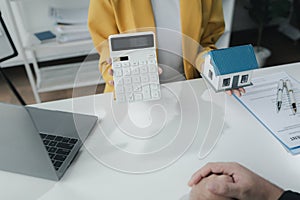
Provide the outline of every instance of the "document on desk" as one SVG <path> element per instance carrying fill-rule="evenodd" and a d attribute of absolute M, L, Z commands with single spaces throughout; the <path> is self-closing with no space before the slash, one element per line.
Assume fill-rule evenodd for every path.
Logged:
<path fill-rule="evenodd" d="M 300 82 L 296 80 L 285 72 L 280 72 L 260 77 L 257 77 L 252 79 L 253 86 L 247 87 L 247 92 L 240 98 L 237 97 L 237 100 L 241 102 L 273 135 L 277 138 L 290 153 L 295 154 L 300 154 L 300 111 L 299 113 L 300 105 Z M 298 109 L 297 113 L 293 113 L 288 96 L 286 89 L 283 91 L 282 98 L 282 107 L 280 111 L 281 112 L 277 112 L 276 104 L 277 94 L 277 86 L 280 79 L 286 80 L 289 79 L 291 83 L 293 89 L 296 102 L 296 105 Z"/>

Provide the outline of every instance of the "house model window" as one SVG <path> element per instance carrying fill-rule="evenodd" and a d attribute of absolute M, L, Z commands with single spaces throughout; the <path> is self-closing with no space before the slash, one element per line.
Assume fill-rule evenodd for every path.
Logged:
<path fill-rule="evenodd" d="M 237 46 L 221 49 L 213 50 L 209 52 L 205 58 L 203 73 L 204 78 L 210 83 L 217 92 L 220 91 L 235 89 L 251 85 L 252 70 L 259 68 L 257 62 L 253 49 L 252 45 L 243 45 L 241 46 Z"/>
<path fill-rule="evenodd" d="M 247 83 L 248 81 L 248 79 L 249 75 L 247 74 L 248 75 L 243 75 L 241 79 L 241 83 L 244 84 L 242 83 Z"/>
<path fill-rule="evenodd" d="M 213 79 L 213 73 L 210 69 L 208 75 L 211 80 Z"/>
<path fill-rule="evenodd" d="M 230 84 L 230 78 L 225 78 L 224 80 L 223 78 L 223 83 L 222 87 L 228 87 Z"/>

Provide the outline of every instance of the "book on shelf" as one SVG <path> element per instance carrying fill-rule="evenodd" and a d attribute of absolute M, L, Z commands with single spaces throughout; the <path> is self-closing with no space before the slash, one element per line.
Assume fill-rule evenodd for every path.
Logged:
<path fill-rule="evenodd" d="M 57 42 L 62 43 L 69 42 L 73 41 L 86 40 L 91 38 L 90 35 L 87 24 L 88 8 L 50 8 L 50 15 L 54 18 L 55 24 L 53 28 L 53 30 L 55 33 Z"/>
<path fill-rule="evenodd" d="M 75 24 L 71 25 L 59 24 L 55 24 L 54 27 L 54 32 L 57 34 L 75 33 L 82 32 L 89 32 L 88 29 L 87 24 Z"/>
<path fill-rule="evenodd" d="M 66 33 L 58 35 L 57 36 L 57 41 L 60 43 L 64 43 L 74 41 L 86 40 L 91 38 L 91 37 L 89 32 L 79 32 L 75 33 Z"/>
<path fill-rule="evenodd" d="M 56 23 L 65 24 L 87 24 L 88 14 L 88 8 L 57 8 L 51 7 L 50 10 L 50 16 L 54 19 Z"/>
<path fill-rule="evenodd" d="M 32 45 L 33 44 L 38 44 L 52 42 L 56 40 L 56 36 L 52 31 L 48 30 L 47 30 L 45 31 L 44 31 L 33 33 L 33 38 L 31 38 Z"/>

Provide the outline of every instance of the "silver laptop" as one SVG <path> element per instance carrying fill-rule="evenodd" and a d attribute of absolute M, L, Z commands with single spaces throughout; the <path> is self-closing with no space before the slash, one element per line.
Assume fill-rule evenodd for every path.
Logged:
<path fill-rule="evenodd" d="M 58 111 L 54 111 L 25 106 L 0 103 L 0 125 L 1 129 L 0 134 L 0 169 L 8 171 L 47 179 L 54 180 L 59 180 L 63 175 L 80 149 L 84 141 L 92 131 L 97 121 L 97 117 L 95 116 Z"/>

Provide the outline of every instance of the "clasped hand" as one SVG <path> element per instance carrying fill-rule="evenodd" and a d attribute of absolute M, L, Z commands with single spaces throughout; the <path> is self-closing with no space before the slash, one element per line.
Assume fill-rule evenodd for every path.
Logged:
<path fill-rule="evenodd" d="M 253 200 L 276 200 L 280 197 L 283 192 L 282 189 L 263 178 L 248 169 L 237 163 L 209 163 L 195 173 L 190 180 L 188 184 L 192 189 L 190 195 L 190 200 L 223 200 L 230 199 Z"/>

